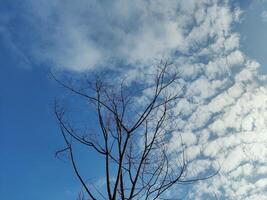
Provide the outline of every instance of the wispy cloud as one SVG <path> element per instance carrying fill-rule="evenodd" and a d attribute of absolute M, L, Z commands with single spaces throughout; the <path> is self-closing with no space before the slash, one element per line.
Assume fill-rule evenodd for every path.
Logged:
<path fill-rule="evenodd" d="M 262 21 L 267 22 L 267 11 L 266 10 L 262 12 L 261 15 Z"/>
<path fill-rule="evenodd" d="M 42 0 L 37 2 L 31 0 L 27 0 L 25 4 L 16 19 L 22 21 L 27 27 L 23 27 L 20 31 L 24 31 L 26 36 L 24 40 L 29 39 L 30 48 L 27 53 L 37 62 L 48 63 L 59 68 L 81 71 L 101 66 L 113 65 L 118 62 L 122 62 L 126 64 L 149 63 L 150 61 L 165 55 L 168 56 L 179 48 L 184 51 L 184 27 L 188 26 L 193 23 L 192 19 L 182 13 L 188 13 L 192 14 L 194 10 L 194 3 L 179 3 L 175 1 L 147 1 L 139 0 L 135 1 L 125 0 L 116 0 L 111 2 L 103 1 L 93 1 L 79 0 L 75 2 L 71 1 L 46 1 Z M 177 10 L 182 10 L 181 14 L 177 15 Z M 32 38 L 38 38 L 33 41 Z"/>

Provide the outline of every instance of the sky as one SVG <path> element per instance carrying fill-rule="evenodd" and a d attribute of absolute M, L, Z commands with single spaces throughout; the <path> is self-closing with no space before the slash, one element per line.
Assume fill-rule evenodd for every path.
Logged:
<path fill-rule="evenodd" d="M 218 163 L 222 166 L 218 176 L 190 187 L 187 199 L 232 199 L 266 199 L 267 181 L 267 67 L 267 0 L 180 0 L 153 0 L 116 0 L 112 1 L 82 0 L 73 1 L 47 0 L 0 0 L 0 160 L 0 199 L 23 200 L 56 200 L 60 199 L 69 200 L 74 199 L 80 187 L 69 164 L 55 158 L 54 154 L 63 144 L 53 112 L 53 100 L 65 92 L 49 77 L 48 72 L 51 68 L 59 73 L 79 74 L 91 73 L 97 70 L 114 70 L 120 76 L 138 77 L 141 71 L 153 70 L 154 64 L 161 59 L 170 59 L 182 72 L 181 81 L 186 87 L 184 98 L 175 109 L 180 132 L 186 145 L 190 168 L 199 168 L 193 173 L 201 173 Z M 90 165 L 90 173 L 98 175 L 98 165 Z M 172 148 L 178 148 L 179 143 L 175 134 L 172 139 Z"/>

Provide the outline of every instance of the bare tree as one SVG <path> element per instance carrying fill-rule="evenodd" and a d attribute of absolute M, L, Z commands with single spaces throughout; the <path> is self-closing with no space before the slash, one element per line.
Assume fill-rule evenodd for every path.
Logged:
<path fill-rule="evenodd" d="M 160 64 L 156 69 L 155 74 L 150 74 L 148 84 L 137 82 L 134 84 L 126 84 L 125 80 L 112 84 L 103 77 L 99 76 L 94 82 L 87 78 L 80 86 L 76 84 L 64 82 L 58 79 L 52 74 L 53 78 L 62 86 L 72 93 L 83 99 L 96 109 L 95 115 L 98 120 L 99 129 L 91 133 L 85 132 L 81 133 L 66 116 L 67 108 L 57 101 L 55 104 L 55 114 L 63 137 L 66 145 L 63 149 L 57 152 L 57 155 L 67 151 L 75 173 L 83 187 L 84 191 L 90 199 L 126 200 L 141 199 L 147 200 L 164 199 L 177 199 L 178 193 L 173 196 L 165 193 L 174 186 L 178 184 L 192 183 L 201 180 L 214 176 L 217 172 L 201 177 L 187 178 L 188 172 L 185 149 L 181 136 L 180 148 L 174 151 L 169 148 L 171 135 L 176 131 L 173 121 L 172 109 L 182 96 L 181 92 L 182 88 L 178 89 L 180 74 L 171 63 L 166 62 Z M 96 152 L 104 161 L 105 189 L 97 188 L 93 183 L 89 183 L 86 178 L 81 175 L 74 157 L 74 144 L 78 144 L 86 146 L 91 150 Z M 85 199 L 80 193 L 79 198 Z"/>

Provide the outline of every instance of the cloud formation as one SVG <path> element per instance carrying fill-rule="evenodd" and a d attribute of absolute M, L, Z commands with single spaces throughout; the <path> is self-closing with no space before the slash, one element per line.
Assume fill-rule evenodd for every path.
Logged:
<path fill-rule="evenodd" d="M 267 11 L 266 10 L 262 12 L 261 15 L 262 21 L 267 22 Z"/>
<path fill-rule="evenodd" d="M 25 5 L 18 8 L 22 10 L 18 16 L 11 17 L 9 24 L 14 20 L 18 20 L 21 24 L 26 23 L 27 27 L 23 27 L 24 34 L 29 40 L 29 47 L 26 51 L 35 62 L 43 63 L 47 63 L 58 68 L 82 71 L 108 65 L 114 66 L 119 63 L 132 64 L 144 63 L 147 64 L 157 58 L 175 53 L 179 47 L 182 52 L 188 47 L 183 46 L 185 33 L 183 29 L 195 22 L 182 13 L 193 13 L 195 10 L 193 0 L 186 4 L 173 1 L 157 1 L 142 0 L 132 1 L 128 0 L 102 1 L 95 1 L 79 0 L 75 2 L 67 0 L 63 2 L 58 0 L 42 0 L 37 2 L 32 0 L 26 0 Z M 177 10 L 181 10 L 181 14 L 177 15 Z M 13 39 L 16 40 L 15 34 Z"/>
<path fill-rule="evenodd" d="M 239 34 L 232 32 L 232 25 L 238 21 L 239 10 L 232 10 L 227 3 L 222 4 L 218 1 L 205 1 L 207 2 L 198 8 L 199 3 L 195 2 L 197 8 L 195 13 L 200 9 L 206 10 L 199 19 L 202 19 L 200 24 L 193 26 L 185 39 L 184 45 L 191 49 L 190 56 L 178 56 L 175 60 L 182 68 L 184 81 L 187 89 L 184 95 L 188 97 L 187 104 L 185 100 L 181 101 L 176 110 L 182 134 L 188 147 L 187 151 L 190 169 L 194 172 L 192 176 L 203 173 L 220 162 L 221 168 L 219 175 L 205 182 L 199 182 L 189 193 L 187 199 L 267 199 L 265 192 L 267 184 L 266 179 L 266 169 L 267 137 L 266 133 L 267 121 L 267 102 L 266 77 L 258 72 L 259 64 L 242 53 L 239 46 Z M 172 145 L 179 147 L 178 139 L 174 136 Z M 191 138 L 192 133 L 197 139 Z"/>

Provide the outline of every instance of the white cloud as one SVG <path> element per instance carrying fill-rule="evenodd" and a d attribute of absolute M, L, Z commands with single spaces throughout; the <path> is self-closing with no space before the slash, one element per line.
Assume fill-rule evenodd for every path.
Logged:
<path fill-rule="evenodd" d="M 186 55 L 190 52 L 190 56 L 182 56 L 175 58 L 175 63 L 181 66 L 183 73 L 182 77 L 187 87 L 185 95 L 189 100 L 184 100 L 175 108 L 175 112 L 187 117 L 185 121 L 177 116 L 177 122 L 182 130 L 180 133 L 188 147 L 186 152 L 188 156 L 190 176 L 194 176 L 209 171 L 211 167 L 218 163 L 222 166 L 219 175 L 203 183 L 195 184 L 187 199 L 214 199 L 214 193 L 220 199 L 266 199 L 266 182 L 264 174 L 266 170 L 264 166 L 267 160 L 267 117 L 266 113 L 267 107 L 267 100 L 266 77 L 258 73 L 259 64 L 246 56 L 239 48 L 240 36 L 232 31 L 232 25 L 236 19 L 236 13 L 229 8 L 227 4 L 223 5 L 213 1 L 199 9 L 196 0 L 194 8 L 198 19 L 196 24 L 186 33 L 183 46 L 177 48 Z M 180 144 L 179 140 L 180 136 L 178 134 L 173 137 L 171 148 L 177 148 Z M 188 133 L 194 133 L 197 142 L 192 143 L 192 137 Z"/>
<path fill-rule="evenodd" d="M 267 22 L 267 11 L 263 11 L 261 14 L 261 17 L 263 22 Z"/>
<path fill-rule="evenodd" d="M 187 25 L 187 21 L 192 19 L 182 13 L 193 13 L 195 4 L 194 1 L 176 1 L 170 0 L 162 2 L 158 0 L 154 1 L 149 1 L 139 0 L 135 1 L 125 0 L 116 0 L 111 2 L 103 1 L 88 1 L 84 0 L 72 1 L 46 0 L 37 1 L 28 0 L 24 3 L 26 9 L 21 17 L 31 29 L 31 34 L 38 39 L 33 41 L 29 38 L 31 44 L 29 54 L 36 62 L 47 63 L 59 68 L 79 71 L 83 71 L 101 66 L 114 66 L 117 62 L 127 64 L 137 65 L 138 63 L 147 64 L 155 60 L 171 54 L 178 48 L 184 48 L 184 29 Z"/>

